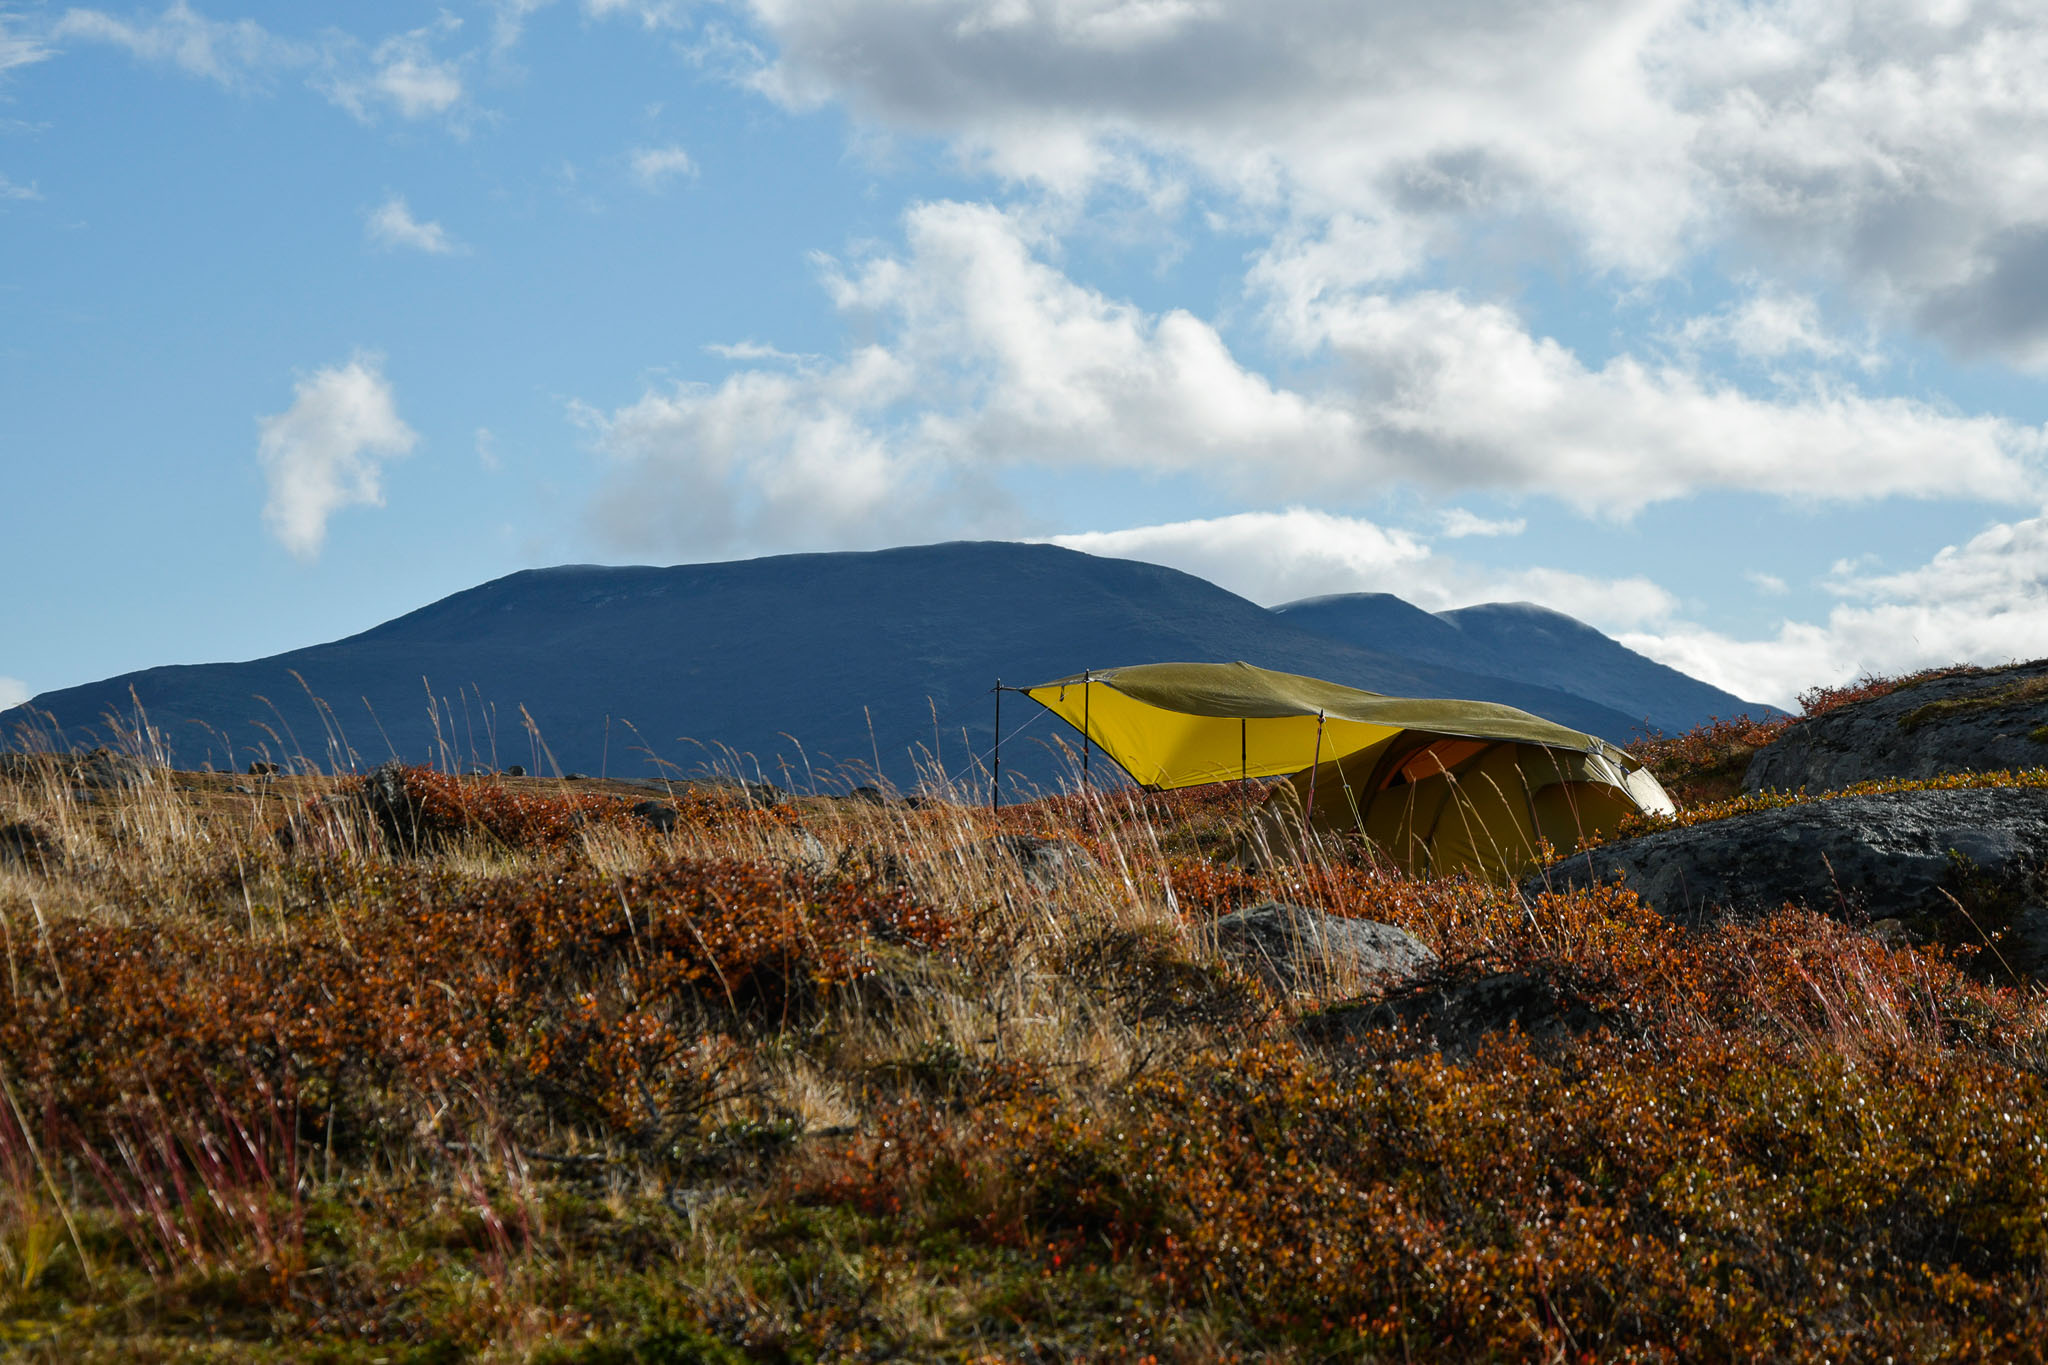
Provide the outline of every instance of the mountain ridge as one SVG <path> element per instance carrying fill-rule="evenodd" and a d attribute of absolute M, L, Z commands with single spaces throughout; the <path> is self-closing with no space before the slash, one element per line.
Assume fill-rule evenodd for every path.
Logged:
<path fill-rule="evenodd" d="M 408 759 L 653 772 L 662 762 L 687 768 L 723 756 L 748 776 L 801 785 L 807 768 L 881 767 L 900 786 L 915 782 L 921 753 L 957 770 L 993 744 L 993 682 L 1032 683 L 1093 668 L 1164 659 L 1252 662 L 1383 692 L 1499 700 L 1614 740 L 1631 738 L 1629 713 L 1546 684 L 1482 674 L 1329 638 L 1195 576 L 1160 566 L 1011 541 L 957 543 L 668 566 L 568 565 L 518 571 L 442 598 L 343 639 L 238 663 L 168 665 L 43 694 L 0 716 L 1 741 L 34 711 L 51 713 L 68 739 L 129 708 L 130 688 L 181 764 L 241 767 L 251 758 L 304 755 L 326 767 L 370 764 L 393 752 Z M 1065 728 L 1051 719 L 1005 712 L 1004 770 L 1041 782 L 1057 780 L 1060 762 L 1044 743 Z"/>

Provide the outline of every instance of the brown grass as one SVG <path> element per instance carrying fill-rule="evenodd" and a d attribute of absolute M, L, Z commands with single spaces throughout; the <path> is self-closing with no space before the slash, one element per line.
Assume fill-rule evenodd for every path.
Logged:
<path fill-rule="evenodd" d="M 1890 947 L 1805 911 L 1693 936 L 1611 889 L 1535 901 L 1471 881 L 1413 881 L 1341 856 L 1255 874 L 1218 862 L 1246 815 L 1242 793 L 1073 794 L 1006 810 L 801 798 L 766 809 L 735 789 L 681 790 L 677 832 L 660 837 L 623 813 L 642 793 L 615 785 L 448 777 L 415 770 L 408 785 L 436 832 L 431 852 L 403 856 L 345 802 L 352 780 L 171 775 L 88 804 L 50 773 L 0 784 L 0 822 L 34 826 L 51 856 L 1 864 L 0 1339 L 24 1359 L 435 1360 L 1666 1359 L 2031 1358 L 2048 1282 L 2048 1006 L 2038 988 L 1994 989 L 1943 952 Z M 1216 953 L 1204 928 L 1218 914 L 1268 897 L 1405 926 L 1440 953 L 1443 990 L 1513 972 L 1548 983 L 1591 1023 L 1570 1033 L 1497 1032 L 1472 1054 L 1440 1055 L 1413 1033 L 1348 1029 L 1363 983 L 1335 971 L 1288 995 Z M 983 842 L 999 832 L 1074 840 L 1097 871 L 1043 886 Z M 1674 740 L 1709 755 L 1726 736 Z"/>

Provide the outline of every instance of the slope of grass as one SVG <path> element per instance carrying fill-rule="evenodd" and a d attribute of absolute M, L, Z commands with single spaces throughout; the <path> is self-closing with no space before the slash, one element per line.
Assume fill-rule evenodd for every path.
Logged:
<path fill-rule="evenodd" d="M 1242 792 L 1073 794 L 1010 809 L 805 798 L 764 810 L 735 792 L 689 791 L 666 837 L 625 816 L 632 793 L 598 784 L 456 779 L 415 769 L 406 785 L 433 837 L 406 855 L 337 794 L 353 779 L 175 776 L 87 801 L 51 771 L 0 780 L 0 824 L 34 828 L 34 852 L 0 864 L 0 1339 L 23 1360 L 627 1361 L 2038 1358 L 2048 1276 L 2048 1004 L 2039 990 L 1987 987 L 1943 952 L 1890 947 L 1803 911 L 1692 936 L 1610 889 L 1536 900 L 1466 881 L 1409 881 L 1345 856 L 1253 874 L 1220 860 L 1247 815 Z M 1444 988 L 1516 972 L 1570 995 L 1593 1025 L 1557 1036 L 1503 1028 L 1470 1055 L 1441 1055 L 1418 1034 L 1337 1026 L 1366 984 L 1330 974 L 1289 995 L 1217 954 L 1204 928 L 1220 913 L 1269 897 L 1405 926 L 1441 954 Z M 1073 840 L 1097 870 L 1039 883 L 986 840 L 1001 833 Z"/>

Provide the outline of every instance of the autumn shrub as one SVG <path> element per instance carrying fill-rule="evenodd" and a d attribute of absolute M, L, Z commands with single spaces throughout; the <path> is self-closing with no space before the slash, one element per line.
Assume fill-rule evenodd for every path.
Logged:
<path fill-rule="evenodd" d="M 40 954 L 20 961 L 0 1012 L 0 1065 L 89 1127 L 121 1111 L 124 1096 L 152 1093 L 195 1107 L 216 1090 L 243 1104 L 262 1086 L 290 1091 L 309 1120 L 360 1136 L 375 1131 L 393 1097 L 437 1096 L 475 1106 L 479 1096 L 510 1113 L 537 1103 L 543 1112 L 638 1137 L 675 1126 L 703 1107 L 730 1066 L 727 1032 L 780 1022 L 868 969 L 868 947 L 878 941 L 936 945 L 950 932 L 947 919 L 900 888 L 805 877 L 738 862 L 676 860 L 623 879 L 568 865 L 534 877 L 471 877 L 433 866 L 356 870 L 318 884 L 326 898 L 254 938 L 230 920 L 139 912 L 120 924 L 70 919 L 49 926 Z"/>
<path fill-rule="evenodd" d="M 1594 1042 L 1567 1059 L 1548 1058 L 1509 1034 L 1466 1066 L 1427 1056 L 1327 1069 L 1282 1046 L 1214 1056 L 1140 1079 L 1100 1109 L 1039 1095 L 986 1109 L 965 1125 L 934 1124 L 925 1111 L 903 1112 L 817 1196 L 853 1201 L 910 1223 L 913 1236 L 944 1232 L 1030 1253 L 1055 1277 L 1115 1266 L 1185 1310 L 1223 1304 L 1250 1341 L 1299 1343 L 1320 1354 L 1476 1358 L 1825 1359 L 1944 1356 L 2015 1360 L 2037 1350 L 2048 1232 L 2048 1097 L 2037 1077 L 1986 1064 L 1933 1065 L 1913 1055 L 1862 1059 L 1705 1038 L 1672 1050 Z"/>
<path fill-rule="evenodd" d="M 452 775 L 421 765 L 402 769 L 402 787 L 415 837 L 430 844 L 456 836 L 482 837 L 504 848 L 526 850 L 560 848 L 594 823 L 627 824 L 629 804 L 619 798 L 598 793 L 554 795 L 518 791 L 496 780 Z"/>

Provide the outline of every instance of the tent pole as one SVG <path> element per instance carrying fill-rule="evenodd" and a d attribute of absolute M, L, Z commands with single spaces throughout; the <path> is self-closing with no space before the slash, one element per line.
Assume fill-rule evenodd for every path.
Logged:
<path fill-rule="evenodd" d="M 1318 727 L 1313 761 L 1310 771 L 1310 781 L 1306 806 L 1304 812 L 1304 834 L 1308 829 L 1308 824 L 1314 808 L 1316 784 L 1316 773 L 1320 763 L 1320 751 L 1325 723 L 1325 712 L 1318 711 Z"/>
<path fill-rule="evenodd" d="M 1083 728 L 1084 742 L 1083 765 L 1083 790 L 1091 789 L 1089 774 L 1092 744 L 1090 733 L 1090 703 L 1092 699 L 1091 672 L 1084 669 L 1084 717 Z"/>
<path fill-rule="evenodd" d="M 991 805 L 991 811 L 1000 810 L 1000 750 L 1001 730 L 1000 705 L 1003 688 L 999 677 L 994 688 L 995 700 L 995 742 L 993 750 Z"/>

